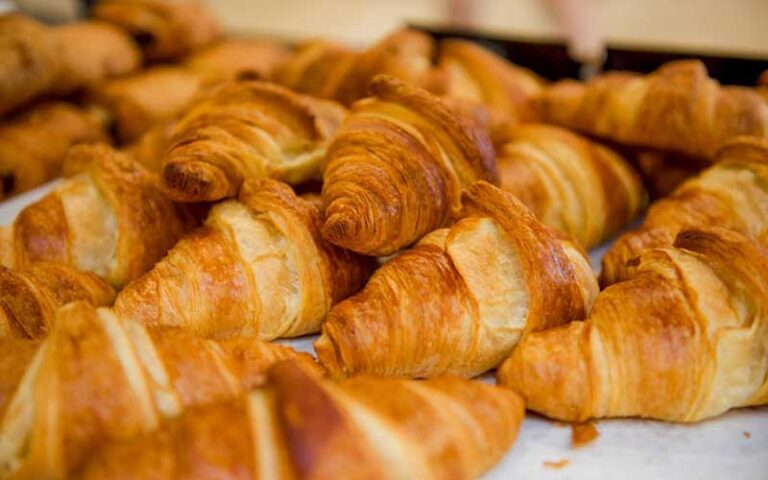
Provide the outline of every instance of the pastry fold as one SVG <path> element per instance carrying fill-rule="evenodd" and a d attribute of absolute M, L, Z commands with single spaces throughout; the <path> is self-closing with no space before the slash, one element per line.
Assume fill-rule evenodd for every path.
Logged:
<path fill-rule="evenodd" d="M 566 238 L 543 225 L 512 195 L 484 182 L 478 182 L 465 190 L 463 218 L 450 228 L 435 230 L 415 246 L 378 268 L 362 292 L 333 307 L 315 347 L 319 359 L 334 377 L 343 377 L 361 372 L 404 377 L 431 377 L 443 374 L 454 374 L 468 377 L 480 374 L 499 365 L 527 333 L 586 318 L 598 288 L 586 255 Z"/>
<path fill-rule="evenodd" d="M 203 335 L 224 336 L 232 334 L 254 335 L 265 340 L 281 337 L 291 337 L 317 332 L 333 304 L 357 291 L 367 278 L 370 261 L 328 244 L 318 235 L 323 216 L 315 204 L 296 196 L 289 186 L 273 180 L 253 180 L 244 182 L 238 199 L 219 203 L 212 208 L 203 228 L 182 239 L 152 270 L 126 287 L 116 298 L 115 309 L 121 316 L 149 325 L 173 325 Z"/>
<path fill-rule="evenodd" d="M 437 97 L 424 90 L 388 76 L 377 76 L 370 85 L 371 97 L 356 103 L 334 138 L 327 152 L 322 194 L 326 207 L 326 219 L 323 229 L 323 236 L 334 244 L 367 255 L 388 255 L 413 243 L 430 231 L 447 225 L 459 214 L 461 189 L 477 180 L 498 183 L 493 147 L 487 132 L 469 116 L 464 115 Z"/>
<path fill-rule="evenodd" d="M 201 478 L 214 471 L 223 479 L 355 478 L 474 479 L 498 462 L 515 441 L 524 413 L 523 404 L 513 392 L 479 382 L 450 377 L 418 381 L 361 376 L 337 384 L 319 379 L 291 362 L 281 362 L 270 368 L 268 384 L 237 401 L 190 409 L 182 416 L 166 424 L 162 431 L 136 439 L 108 445 L 96 452 L 82 471 L 83 479 L 121 478 L 170 480 L 176 478 Z"/>
<path fill-rule="evenodd" d="M 732 408 L 768 404 L 768 258 L 765 250 L 752 240 L 735 232 L 716 227 L 699 227 L 679 233 L 674 246 L 646 251 L 636 260 L 623 281 L 607 288 L 599 294 L 588 320 L 528 335 L 498 371 L 498 383 L 512 388 L 524 397 L 528 408 L 554 418 L 570 421 L 609 417 L 642 417 L 677 422 L 695 422 L 719 415 Z"/>
<path fill-rule="evenodd" d="M 0 472 L 4 478 L 66 478 L 100 445 L 107 441 L 128 438 L 157 429 L 165 419 L 178 416 L 189 407 L 239 398 L 246 391 L 262 384 L 269 366 L 281 360 L 293 359 L 318 376 L 320 371 L 309 354 L 297 352 L 289 347 L 264 343 L 249 338 L 237 337 L 221 341 L 206 340 L 174 329 L 151 329 L 120 319 L 107 309 L 95 309 L 82 301 L 59 308 L 54 328 L 26 365 L 6 359 L 6 369 L 0 371 L 0 385 L 9 392 L 0 408 Z M 30 341 L 16 340 L 3 355 L 18 355 L 29 361 Z"/>
<path fill-rule="evenodd" d="M 609 72 L 583 84 L 568 80 L 555 83 L 543 92 L 538 101 L 543 120 L 588 134 L 630 145 L 674 151 L 696 157 L 711 159 L 719 148 L 729 139 L 739 135 L 768 136 L 768 106 L 752 88 L 724 86 L 709 77 L 704 64 L 697 60 L 669 62 L 648 76 L 625 72 Z"/>
<path fill-rule="evenodd" d="M 251 79 L 269 79 L 276 67 L 290 58 L 291 54 L 286 46 L 280 43 L 272 41 L 247 38 L 230 38 L 222 40 L 189 55 L 184 62 L 184 67 L 203 74 L 206 78 L 207 84 L 246 78 Z"/>
<path fill-rule="evenodd" d="M 43 261 L 66 264 L 79 270 L 92 272 L 106 279 L 109 283 L 118 288 L 150 269 L 182 235 L 194 225 L 194 219 L 185 208 L 174 204 L 164 196 L 149 173 L 129 157 L 104 144 L 77 145 L 71 149 L 65 161 L 63 182 L 45 197 L 23 209 L 12 224 L 0 229 L 0 263 L 8 267 L 18 269 L 38 261 Z"/>

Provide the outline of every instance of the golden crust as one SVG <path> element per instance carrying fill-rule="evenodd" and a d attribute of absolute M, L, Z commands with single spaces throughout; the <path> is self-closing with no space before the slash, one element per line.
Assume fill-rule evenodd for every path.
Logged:
<path fill-rule="evenodd" d="M 579 421 L 589 418 L 636 416 L 678 422 L 695 422 L 721 414 L 731 408 L 765 404 L 768 400 L 768 367 L 765 361 L 765 349 L 768 344 L 767 255 L 754 241 L 737 233 L 720 228 L 699 227 L 679 233 L 674 246 L 644 251 L 625 280 L 600 293 L 588 320 L 533 334 L 524 339 L 499 371 L 499 383 L 510 387 L 525 397 L 528 408 L 560 420 Z"/>
<path fill-rule="evenodd" d="M 132 322 L 122 321 L 105 309 L 96 309 L 80 301 L 58 310 L 56 324 L 31 361 L 23 378 L 19 378 L 17 367 L 4 360 L 0 374 L 9 376 L 0 380 L 4 388 L 15 380 L 19 382 L 14 393 L 4 398 L 7 403 L 0 425 L 5 443 L 0 455 L 0 471 L 16 478 L 62 478 L 77 468 L 97 446 L 107 441 L 129 438 L 155 430 L 165 418 L 175 417 L 191 406 L 233 400 L 249 389 L 260 386 L 266 378 L 266 369 L 275 362 L 292 359 L 314 375 L 319 375 L 320 371 L 310 356 L 285 346 L 266 344 L 252 339 L 234 338 L 222 343 L 203 339 L 172 329 L 146 329 Z M 29 357 L 22 343 L 8 353 Z"/>
<path fill-rule="evenodd" d="M 472 381 L 449 377 L 420 382 L 373 377 L 358 377 L 339 384 L 322 381 L 292 363 L 282 362 L 270 368 L 268 386 L 239 401 L 192 409 L 175 421 L 167 423 L 162 432 L 107 446 L 97 453 L 83 472 L 86 479 L 121 477 L 126 479 L 151 478 L 165 479 L 204 476 L 205 472 L 217 471 L 228 478 L 380 478 L 385 470 L 393 477 L 452 479 L 476 478 L 496 463 L 515 441 L 524 413 L 523 403 L 511 391 Z"/>
<path fill-rule="evenodd" d="M 187 68 L 202 73 L 206 78 L 207 84 L 246 78 L 251 79 L 269 79 L 278 65 L 290 58 L 290 53 L 287 47 L 280 43 L 272 41 L 247 38 L 229 38 L 218 42 L 193 53 L 185 59 L 184 64 Z"/>
<path fill-rule="evenodd" d="M 196 0 L 187 1 L 171 0 L 101 0 L 91 9 L 92 17 L 117 25 L 131 33 L 143 49 L 148 59 L 155 60 L 173 60 L 214 41 L 219 35 L 219 26 L 212 13 L 200 2 Z"/>
<path fill-rule="evenodd" d="M 720 146 L 731 138 L 739 135 L 768 136 L 768 105 L 752 90 L 739 87 L 722 87 L 714 80 L 708 77 L 705 66 L 697 59 L 667 63 L 651 75 L 644 76 L 623 72 L 610 72 L 584 84 L 571 81 L 558 82 L 544 91 L 538 101 L 544 120 L 589 134 L 632 145 L 675 151 L 696 157 L 712 158 Z"/>
<path fill-rule="evenodd" d="M 477 182 L 464 193 L 464 217 L 449 229 L 438 230 L 423 238 L 418 245 L 385 264 L 376 271 L 363 291 L 333 308 L 314 347 L 321 361 L 333 376 L 342 377 L 360 372 L 409 377 L 430 377 L 443 374 L 474 376 L 493 368 L 505 358 L 524 334 L 586 317 L 598 286 L 585 256 L 542 224 L 513 196 L 485 182 Z"/>
<path fill-rule="evenodd" d="M 7 242 L 3 247 L 3 263 L 12 268 L 21 268 L 33 262 L 44 261 L 62 263 L 84 271 L 91 271 L 103 277 L 113 285 L 119 287 L 151 268 L 194 222 L 191 216 L 185 209 L 170 202 L 155 185 L 152 176 L 133 160 L 103 144 L 77 146 L 71 149 L 65 162 L 64 174 L 69 178 L 44 198 L 28 206 L 21 212 L 2 238 Z"/>
<path fill-rule="evenodd" d="M 459 213 L 461 188 L 477 180 L 498 181 L 492 145 L 487 134 L 471 117 L 462 115 L 440 99 L 419 88 L 407 84 L 392 77 L 377 76 L 369 86 L 373 97 L 357 102 L 328 149 L 323 191 L 327 219 L 323 227 L 323 236 L 334 244 L 368 255 L 387 255 L 411 244 L 427 233 L 446 224 Z"/>
<path fill-rule="evenodd" d="M 176 325 L 204 335 L 224 336 L 234 333 L 255 335 L 262 339 L 301 335 L 317 331 L 332 305 L 358 290 L 366 279 L 369 266 L 367 260 L 327 244 L 319 235 L 322 215 L 315 205 L 296 196 L 288 186 L 277 181 L 251 179 L 242 186 L 239 200 L 220 203 L 213 207 L 203 228 L 182 239 L 153 270 L 124 289 L 117 297 L 115 308 L 121 315 L 151 325 Z"/>
<path fill-rule="evenodd" d="M 203 97 L 177 122 L 169 148 L 163 160 L 163 183 L 168 195 L 177 200 L 189 202 L 221 199 L 235 196 L 244 178 L 274 178 L 291 183 L 300 183 L 319 176 L 321 162 L 329 140 L 345 114 L 344 108 L 332 102 L 301 95 L 276 85 L 253 81 L 240 81 L 222 85 Z"/>

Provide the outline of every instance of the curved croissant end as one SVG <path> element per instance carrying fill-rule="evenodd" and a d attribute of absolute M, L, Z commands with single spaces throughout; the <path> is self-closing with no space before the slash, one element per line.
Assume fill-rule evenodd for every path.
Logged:
<path fill-rule="evenodd" d="M 605 286 L 620 280 L 624 275 L 623 271 L 628 261 L 640 254 L 644 249 L 671 245 L 679 232 L 684 228 L 715 225 L 736 231 L 761 241 L 768 237 L 768 211 L 760 205 L 768 203 L 768 193 L 765 188 L 768 177 L 768 138 L 746 137 L 736 137 L 728 142 L 717 152 L 715 164 L 682 184 L 670 195 L 653 203 L 647 213 L 641 228 L 626 234 L 618 239 L 604 257 L 600 283 Z"/>
<path fill-rule="evenodd" d="M 674 246 L 644 251 L 625 280 L 609 287 L 600 293 L 588 320 L 533 334 L 522 341 L 498 372 L 499 383 L 512 388 L 525 398 L 528 408 L 554 418 L 569 421 L 582 421 L 588 418 L 636 416 L 678 422 L 695 422 L 721 414 L 731 408 L 768 403 L 768 366 L 764 360 L 768 340 L 768 254 L 753 241 L 737 233 L 719 228 L 701 228 L 680 233 Z"/>
<path fill-rule="evenodd" d="M 526 333 L 585 318 L 597 293 L 597 284 L 585 254 L 571 243 L 538 222 L 530 212 L 513 196 L 485 182 L 478 182 L 467 189 L 464 194 L 465 216 L 450 228 L 437 230 L 426 236 L 414 247 L 378 268 L 363 291 L 333 307 L 315 347 L 318 357 L 332 376 L 341 377 L 362 372 L 392 376 L 427 377 L 448 373 L 464 376 L 474 376 L 497 366 Z"/>
<path fill-rule="evenodd" d="M 20 271 L 15 271 L 0 265 L 0 337 L 33 338 L 43 338 L 53 326 L 56 310 L 59 306 L 82 299 L 95 306 L 111 305 L 116 291 L 106 282 L 94 274 L 87 272 L 81 272 L 66 266 L 49 263 L 35 263 Z"/>
<path fill-rule="evenodd" d="M 273 178 L 292 183 L 300 183 L 320 176 L 320 164 L 329 140 L 345 114 L 345 110 L 335 103 L 298 94 L 279 86 L 257 81 L 240 81 L 223 85 L 198 101 L 176 124 L 169 148 L 163 159 L 163 180 L 166 191 L 175 200 L 188 202 L 211 201 L 234 196 L 245 178 Z"/>
<path fill-rule="evenodd" d="M 323 227 L 323 236 L 334 244 L 367 255 L 387 255 L 413 243 L 427 233 L 446 224 L 459 213 L 461 188 L 478 179 L 498 182 L 492 145 L 486 132 L 474 123 L 473 119 L 459 114 L 443 101 L 423 90 L 391 77 L 377 76 L 369 87 L 373 97 L 356 103 L 328 150 L 324 175 L 323 196 L 326 206 L 326 221 Z"/>

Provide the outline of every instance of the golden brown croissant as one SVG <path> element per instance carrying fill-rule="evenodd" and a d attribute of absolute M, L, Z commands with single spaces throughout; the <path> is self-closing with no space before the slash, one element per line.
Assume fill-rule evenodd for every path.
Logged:
<path fill-rule="evenodd" d="M 478 182 L 467 189 L 463 196 L 465 216 L 449 229 L 436 230 L 422 239 L 418 245 L 385 264 L 376 271 L 363 291 L 333 308 L 315 345 L 318 357 L 331 374 L 341 377 L 361 372 L 393 376 L 430 377 L 447 373 L 465 376 L 477 375 L 497 366 L 525 334 L 586 317 L 598 288 L 586 255 L 571 243 L 543 225 L 512 195 L 484 182 Z"/>
<path fill-rule="evenodd" d="M 345 109 L 336 103 L 305 96 L 276 85 L 254 81 L 240 81 L 222 85 L 200 99 L 177 122 L 171 141 L 172 145 L 163 159 L 163 184 L 169 196 L 180 201 L 198 201 L 215 200 L 235 196 L 243 180 L 249 177 L 274 178 L 291 183 L 299 183 L 319 176 L 321 163 L 331 136 L 337 128 L 345 114 Z"/>
<path fill-rule="evenodd" d="M 711 164 L 711 160 L 703 160 L 669 152 L 646 150 L 639 150 L 628 154 L 646 186 L 650 199 L 654 200 L 671 195 L 683 182 L 696 175 Z"/>
<path fill-rule="evenodd" d="M 111 305 L 115 296 L 115 290 L 105 281 L 92 273 L 79 271 L 61 264 L 38 262 L 18 271 L 0 265 L 0 337 L 33 338 L 43 338 L 53 325 L 56 308 L 74 301 L 83 300 L 95 306 L 104 306 Z"/>
<path fill-rule="evenodd" d="M 543 79 L 527 69 L 514 65 L 487 49 L 473 42 L 456 39 L 448 39 L 440 41 L 440 51 L 437 69 L 442 77 L 436 92 L 449 97 L 484 105 L 489 108 L 492 115 L 492 123 L 497 124 L 516 121 L 532 121 L 538 118 L 533 100 L 536 95 L 540 94 L 545 83 Z"/>
<path fill-rule="evenodd" d="M 264 382 L 267 369 L 272 363 L 293 358 L 319 376 L 319 368 L 308 354 L 297 352 L 290 347 L 263 343 L 251 338 L 238 337 L 219 342 L 199 338 L 175 329 L 148 329 L 138 324 L 120 319 L 107 309 L 96 309 L 81 301 L 58 309 L 55 325 L 47 339 L 40 345 L 12 394 L 0 408 L 0 474 L 5 478 L 63 478 L 80 464 L 95 447 L 108 440 L 126 438 L 157 429 L 163 419 L 179 415 L 187 407 L 233 399 Z M 19 374 L 9 369 L 0 373 L 13 378 Z M 7 386 L 9 380 L 3 379 L 0 384 Z"/>
<path fill-rule="evenodd" d="M 768 247 L 768 138 L 740 137 L 728 142 L 717 154 L 715 164 L 681 185 L 672 195 L 661 199 L 651 205 L 641 228 L 627 233 L 618 239 L 604 257 L 600 284 L 609 285 L 618 280 L 627 262 L 645 249 L 671 245 L 680 230 L 689 226 L 708 226 L 715 225 L 737 231 L 754 238 Z"/>
<path fill-rule="evenodd" d="M 532 334 L 522 341 L 499 371 L 499 383 L 510 387 L 525 397 L 528 408 L 554 418 L 570 421 L 581 421 L 588 418 L 636 416 L 678 422 L 694 422 L 718 415 L 734 407 L 768 404 L 768 252 L 746 237 L 728 230 L 714 227 L 681 232 L 673 246 L 644 252 L 624 280 L 600 293 L 588 320 Z"/>
<path fill-rule="evenodd" d="M 390 254 L 413 243 L 430 231 L 447 225 L 459 211 L 461 188 L 479 179 L 498 183 L 493 147 L 487 133 L 469 117 L 461 114 L 436 96 L 392 77 L 377 76 L 371 84 L 372 97 L 356 103 L 328 149 L 323 188 L 327 219 L 323 227 L 323 236 L 336 245 L 364 254 L 381 256 Z"/>
<path fill-rule="evenodd" d="M 184 63 L 187 68 L 202 73 L 206 78 L 207 82 L 212 83 L 246 78 L 251 79 L 269 79 L 276 67 L 290 58 L 290 53 L 286 46 L 278 42 L 245 38 L 232 38 L 223 40 L 191 54 Z"/>
<path fill-rule="evenodd" d="M 676 151 L 695 157 L 712 158 L 720 146 L 730 138 L 740 135 L 768 136 L 768 105 L 752 89 L 741 87 L 723 87 L 716 81 L 708 77 L 704 64 L 696 60 L 670 62 L 650 75 L 645 76 L 624 72 L 610 72 L 583 84 L 572 81 L 560 81 L 544 91 L 539 100 L 542 116 L 545 121 L 611 140 L 636 146 Z"/>
<path fill-rule="evenodd" d="M 358 290 L 366 279 L 368 261 L 332 246 L 320 238 L 321 213 L 315 205 L 296 196 L 288 186 L 276 181 L 251 179 L 244 183 L 238 199 L 216 204 L 210 212 L 204 228 L 184 238 L 150 272 L 127 286 L 117 297 L 115 308 L 119 315 L 150 325 L 174 325 L 204 335 L 224 336 L 233 333 L 255 335 L 262 339 L 297 336 L 318 331 L 332 305 Z"/>
<path fill-rule="evenodd" d="M 60 175 L 64 158 L 70 146 L 82 142 L 88 142 L 107 139 L 104 123 L 97 113 L 89 110 L 84 110 L 74 105 L 62 102 L 46 102 L 34 106 L 23 112 L 8 119 L 0 125 L 0 199 L 32 189 Z"/>
<path fill-rule="evenodd" d="M 170 142 L 175 128 L 175 121 L 160 122 L 145 132 L 135 141 L 125 146 L 122 150 L 148 170 L 154 174 L 159 174 L 162 170 L 162 161 L 167 149 L 171 146 Z"/>
<path fill-rule="evenodd" d="M 64 173 L 67 178 L 56 189 L 40 200 L 26 207 L 16 218 L 12 225 L 0 229 L 0 263 L 11 268 L 23 268 L 32 262 L 45 261 L 67 264 L 79 270 L 93 272 L 105 279 L 114 286 L 119 287 L 150 269 L 165 253 L 192 225 L 192 218 L 184 208 L 173 204 L 156 186 L 151 175 L 133 160 L 103 144 L 75 146 L 71 149 L 65 161 Z"/>
<path fill-rule="evenodd" d="M 524 124 L 508 128 L 506 139 L 496 155 L 501 181 L 501 188 L 514 194 L 547 226 L 566 232 L 587 248 L 595 246 L 634 220 L 645 204 L 646 195 L 639 178 L 626 160 L 607 147 L 561 128 L 539 124 Z"/>
<path fill-rule="evenodd" d="M 200 73 L 180 67 L 164 66 L 151 68 L 133 75 L 108 81 L 95 86 L 89 90 L 89 100 L 107 110 L 110 114 L 114 123 L 116 134 L 121 142 L 132 142 L 154 126 L 172 119 L 186 108 L 206 86 L 205 77 Z"/>
<path fill-rule="evenodd" d="M 285 361 L 274 365 L 269 371 L 268 385 L 236 401 L 190 409 L 152 435 L 108 445 L 94 454 L 83 471 L 84 479 L 146 479 L 207 478 L 212 471 L 221 479 L 285 479 L 296 478 L 329 479 L 471 479 L 477 477 L 497 463 L 515 441 L 524 415 L 524 405 L 513 392 L 479 382 L 452 377 L 419 381 L 361 376 L 336 384 L 306 373 L 294 363 Z"/>
<path fill-rule="evenodd" d="M 211 12 L 201 2 L 194 0 L 101 0 L 90 10 L 94 17 L 114 24 L 130 32 L 143 49 L 147 57 L 152 60 L 173 60 L 213 42 L 219 35 L 218 23 Z"/>

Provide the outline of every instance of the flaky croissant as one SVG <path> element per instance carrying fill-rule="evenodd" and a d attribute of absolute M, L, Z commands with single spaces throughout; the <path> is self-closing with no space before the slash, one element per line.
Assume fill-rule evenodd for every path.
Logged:
<path fill-rule="evenodd" d="M 627 262 L 645 249 L 671 245 L 680 230 L 686 227 L 715 225 L 737 231 L 756 239 L 768 246 L 768 138 L 740 137 L 728 142 L 717 154 L 715 164 L 681 185 L 672 195 L 661 199 L 651 205 L 641 228 L 627 233 L 618 239 L 604 257 L 600 284 L 609 285 L 620 279 Z"/>
<path fill-rule="evenodd" d="M 513 392 L 479 382 L 452 377 L 419 381 L 363 376 L 335 384 L 308 374 L 292 362 L 280 362 L 269 370 L 267 385 L 237 401 L 190 409 L 182 416 L 166 424 L 163 430 L 148 436 L 109 445 L 95 453 L 82 472 L 82 477 L 89 480 L 112 478 L 169 480 L 179 478 L 202 478 L 214 471 L 219 479 L 287 479 L 296 478 L 329 479 L 471 479 L 477 477 L 497 463 L 515 441 L 524 415 L 523 404 Z"/>
<path fill-rule="evenodd" d="M 305 368 L 319 375 L 319 369 L 310 356 L 285 346 L 263 343 L 253 339 L 238 337 L 219 342 L 202 339 L 175 329 L 148 329 L 135 323 L 119 319 L 108 309 L 95 309 L 82 301 L 58 309 L 55 325 L 47 339 L 40 345 L 12 394 L 0 408 L 0 474 L 5 478 L 64 478 L 80 464 L 95 447 L 108 440 L 126 438 L 151 431 L 160 426 L 163 419 L 179 415 L 187 407 L 237 398 L 244 392 L 263 383 L 268 366 L 280 360 L 295 359 Z M 18 377 L 18 372 L 4 371 L 1 376 Z M 0 384 L 7 385 L 7 380 L 1 379 Z"/>
<path fill-rule="evenodd" d="M 510 387 L 525 397 L 528 408 L 554 418 L 570 421 L 581 421 L 588 418 L 636 416 L 678 422 L 695 422 L 718 415 L 732 408 L 768 404 L 768 252 L 752 240 L 728 230 L 713 227 L 681 232 L 673 246 L 644 252 L 623 281 L 606 289 L 598 296 L 589 319 L 531 335 L 522 341 L 499 371 L 499 383 Z"/>
<path fill-rule="evenodd" d="M 107 280 L 112 286 L 120 287 L 150 269 L 181 236 L 193 226 L 193 219 L 187 211 L 168 200 L 157 187 L 152 176 L 132 159 L 104 144 L 74 146 L 65 160 L 64 174 L 67 178 L 45 197 L 22 210 L 11 225 L 0 228 L 0 263 L 11 268 L 23 268 L 32 262 L 45 261 L 66 264 L 79 270 L 93 272 Z"/>
<path fill-rule="evenodd" d="M 74 105 L 62 102 L 48 102 L 38 104 L 0 124 L 0 199 L 32 189 L 60 175 L 62 170 L 62 165 L 67 152 L 72 145 L 83 142 L 102 141 L 108 138 L 103 120 L 96 112 L 82 109 Z"/>
<path fill-rule="evenodd" d="M 323 236 L 332 243 L 363 254 L 381 256 L 390 254 L 413 243 L 430 231 L 447 225 L 459 211 L 461 189 L 479 179 L 498 183 L 493 147 L 487 133 L 468 116 L 461 113 L 434 95 L 392 77 L 378 76 L 370 85 L 372 97 L 356 103 L 328 149 L 322 195 L 327 207 Z"/>
<path fill-rule="evenodd" d="M 244 78 L 255 79 L 266 79 L 270 78 L 275 68 L 290 57 L 290 53 L 286 46 L 280 43 L 271 41 L 246 38 L 229 38 L 221 41 L 193 53 L 185 59 L 184 64 L 187 68 L 202 73 L 206 78 L 207 83 L 235 80 Z"/>
<path fill-rule="evenodd" d="M 116 25 L 130 32 L 142 48 L 150 60 L 172 60 L 211 43 L 219 36 L 218 22 L 210 11 L 199 0 L 101 0 L 90 10 L 93 17 Z"/>
<path fill-rule="evenodd" d="M 506 128 L 505 140 L 497 152 L 497 163 L 501 181 L 501 188 L 514 194 L 547 226 L 566 232 L 587 248 L 595 246 L 634 220 L 645 204 L 646 195 L 639 177 L 625 159 L 612 149 L 561 128 L 539 124 L 522 124 Z"/>
<path fill-rule="evenodd" d="M 441 40 L 437 69 L 442 78 L 437 83 L 436 92 L 454 98 L 484 105 L 490 110 L 493 125 L 517 121 L 535 121 L 538 117 L 533 99 L 541 92 L 545 82 L 533 72 L 512 64 L 503 58 L 473 42 L 457 39 Z"/>
<path fill-rule="evenodd" d="M 592 135 L 636 146 L 676 151 L 695 157 L 712 158 L 720 146 L 729 139 L 739 135 L 768 136 L 768 105 L 752 89 L 741 87 L 723 87 L 716 81 L 708 77 L 704 64 L 696 60 L 670 62 L 650 75 L 645 76 L 624 72 L 610 72 L 583 84 L 572 81 L 560 81 L 544 91 L 539 100 L 543 120 Z"/>
<path fill-rule="evenodd" d="M 43 338 L 54 324 L 56 308 L 71 302 L 81 300 L 96 306 L 104 306 L 111 305 L 115 296 L 115 290 L 105 281 L 92 273 L 79 271 L 61 264 L 38 262 L 16 272 L 4 266 L 0 266 L 0 337 L 31 338 Z"/>
<path fill-rule="evenodd" d="M 341 377 L 361 372 L 392 376 L 429 377 L 444 374 L 475 376 L 497 366 L 525 334 L 586 317 L 599 288 L 585 254 L 567 240 L 543 225 L 512 195 L 484 182 L 478 182 L 467 189 L 463 195 L 464 217 L 449 229 L 436 230 L 422 239 L 419 244 L 379 268 L 361 292 L 334 307 L 314 347 L 320 360 L 333 376 Z"/>
<path fill-rule="evenodd" d="M 249 180 L 244 183 L 238 199 L 216 204 L 210 212 L 204 228 L 184 238 L 150 272 L 127 286 L 117 297 L 115 308 L 119 315 L 150 325 L 174 325 L 204 335 L 224 336 L 233 333 L 255 335 L 262 339 L 297 336 L 318 331 L 332 305 L 358 290 L 367 276 L 367 261 L 328 244 L 318 235 L 323 216 L 315 205 L 296 196 L 288 186 L 273 180 Z"/>
<path fill-rule="evenodd" d="M 215 200 L 235 196 L 243 180 L 250 177 L 274 178 L 291 183 L 299 183 L 319 176 L 321 163 L 331 136 L 337 128 L 345 114 L 345 109 L 336 103 L 299 94 L 277 85 L 254 81 L 240 81 L 221 85 L 195 103 L 177 122 L 171 140 L 171 145 L 163 159 L 163 184 L 169 196 L 180 201 L 198 201 Z"/>

